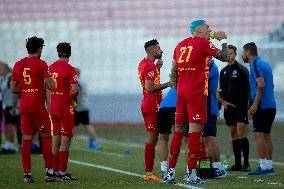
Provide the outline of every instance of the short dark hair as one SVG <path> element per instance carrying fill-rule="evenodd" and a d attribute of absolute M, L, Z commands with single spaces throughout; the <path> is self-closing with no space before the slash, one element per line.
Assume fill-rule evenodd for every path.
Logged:
<path fill-rule="evenodd" d="M 236 54 L 237 52 L 237 47 L 233 45 L 228 45 L 228 48 L 233 50 Z"/>
<path fill-rule="evenodd" d="M 58 57 L 63 58 L 69 58 L 71 55 L 71 47 L 70 43 L 64 42 L 60 43 L 57 45 L 57 47 Z"/>
<path fill-rule="evenodd" d="M 151 40 L 146 42 L 144 46 L 144 47 L 147 52 L 147 48 L 151 46 L 157 45 L 160 43 L 156 40 L 158 39 L 153 39 Z"/>
<path fill-rule="evenodd" d="M 252 42 L 245 44 L 243 47 L 243 49 L 247 50 L 248 51 L 249 51 L 252 56 L 258 56 L 257 47 L 255 43 L 253 42 Z"/>
<path fill-rule="evenodd" d="M 44 45 L 44 40 L 41 38 L 39 38 L 35 36 L 32 37 L 27 39 L 26 42 L 26 48 L 29 54 L 33 54 L 37 52 L 40 47 L 41 49 Z"/>

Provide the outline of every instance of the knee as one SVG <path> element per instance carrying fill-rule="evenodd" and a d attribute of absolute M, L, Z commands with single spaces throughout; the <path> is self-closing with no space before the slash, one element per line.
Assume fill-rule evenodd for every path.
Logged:
<path fill-rule="evenodd" d="M 169 140 L 169 135 L 165 134 L 160 134 L 159 137 L 160 142 L 161 141 L 168 142 Z"/>
<path fill-rule="evenodd" d="M 239 139 L 238 134 L 236 130 L 231 130 L 230 133 L 232 140 L 236 140 Z"/>

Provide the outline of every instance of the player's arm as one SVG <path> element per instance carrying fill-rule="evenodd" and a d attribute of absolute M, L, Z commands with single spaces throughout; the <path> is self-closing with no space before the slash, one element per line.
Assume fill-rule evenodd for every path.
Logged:
<path fill-rule="evenodd" d="M 145 80 L 145 87 L 147 91 L 151 92 L 155 92 L 160 91 L 168 87 L 171 87 L 172 86 L 172 82 L 170 81 L 166 83 L 162 84 L 155 84 L 154 81 L 150 80 Z"/>
<path fill-rule="evenodd" d="M 217 51 L 213 56 L 215 58 L 223 62 L 227 62 L 229 61 L 228 50 L 227 43 L 223 40 L 227 39 L 227 34 L 226 36 L 225 32 L 219 31 L 221 32 L 214 32 L 215 39 L 216 39 L 222 42 L 222 49 Z"/>
<path fill-rule="evenodd" d="M 46 89 L 46 103 L 48 111 L 49 113 L 50 107 L 50 100 L 51 96 L 50 98 L 51 94 L 51 91 Z"/>
<path fill-rule="evenodd" d="M 177 73 L 177 67 L 175 59 L 172 60 L 172 61 L 171 76 L 170 74 L 171 81 L 175 88 L 176 90 L 177 88 L 177 75 L 178 71 Z"/>
<path fill-rule="evenodd" d="M 256 113 L 257 109 L 257 108 L 264 93 L 265 87 L 265 83 L 264 78 L 260 76 L 256 78 L 257 86 L 258 86 L 257 89 L 256 96 L 252 105 L 248 111 L 249 115 L 252 115 Z"/>
<path fill-rule="evenodd" d="M 50 78 L 44 78 L 44 82 L 46 89 L 51 90 L 51 91 L 55 89 L 56 87 L 54 79 Z"/>
<path fill-rule="evenodd" d="M 228 106 L 236 108 L 237 107 L 233 104 L 229 102 L 224 100 L 219 94 L 217 97 L 217 98 L 220 103 L 221 103 L 225 110 L 226 109 L 228 108 Z"/>
<path fill-rule="evenodd" d="M 10 86 L 12 87 L 10 87 L 12 92 L 16 94 L 18 94 L 20 91 L 18 86 L 18 82 L 16 81 L 11 80 Z"/>
<path fill-rule="evenodd" d="M 228 50 L 227 43 L 223 43 L 222 45 L 222 49 L 217 51 L 213 56 L 215 58 L 223 62 L 227 62 L 229 61 Z"/>
<path fill-rule="evenodd" d="M 75 98 L 76 100 L 76 98 L 79 94 L 79 88 L 78 84 L 71 84 L 71 94 L 74 100 Z"/>

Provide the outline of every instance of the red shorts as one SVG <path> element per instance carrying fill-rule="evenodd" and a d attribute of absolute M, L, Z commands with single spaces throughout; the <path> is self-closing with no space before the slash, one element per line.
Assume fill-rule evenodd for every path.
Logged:
<path fill-rule="evenodd" d="M 51 118 L 53 126 L 53 135 L 60 135 L 64 136 L 71 137 L 73 136 L 74 120 L 74 114 L 51 114 Z"/>
<path fill-rule="evenodd" d="M 176 113 L 176 124 L 180 125 L 181 124 L 193 123 L 202 124 L 206 123 L 207 119 L 207 117 L 206 96 L 204 95 L 200 95 L 183 93 L 179 94 L 178 92 L 177 96 Z"/>
<path fill-rule="evenodd" d="M 51 124 L 48 112 L 21 112 L 21 123 L 22 131 L 23 135 L 35 135 L 37 131 L 41 134 L 51 134 Z"/>
<path fill-rule="evenodd" d="M 158 133 L 157 120 L 158 119 L 157 116 L 157 112 L 144 112 L 142 111 L 143 116 L 145 125 L 147 132 L 151 132 Z"/>

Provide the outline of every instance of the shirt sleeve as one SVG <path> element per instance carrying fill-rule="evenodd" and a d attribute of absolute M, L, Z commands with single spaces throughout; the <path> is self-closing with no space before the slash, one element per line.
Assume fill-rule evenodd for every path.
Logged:
<path fill-rule="evenodd" d="M 145 80 L 147 80 L 154 81 L 155 79 L 155 71 L 156 67 L 154 66 L 151 66 L 147 67 L 145 74 L 147 74 L 145 76 Z"/>
<path fill-rule="evenodd" d="M 209 56 L 213 56 L 218 50 L 219 52 L 219 49 L 215 47 L 213 43 L 208 40 L 202 40 L 201 48 L 204 55 Z"/>
<path fill-rule="evenodd" d="M 51 74 L 48 67 L 47 63 L 43 61 L 43 65 L 42 63 L 43 67 L 42 65 L 43 69 L 43 74 L 44 78 L 50 78 L 51 76 Z"/>
<path fill-rule="evenodd" d="M 70 84 L 78 84 L 78 78 L 77 71 L 73 68 L 71 68 L 70 73 L 71 71 L 70 78 Z"/>
<path fill-rule="evenodd" d="M 257 63 L 259 62 L 254 62 L 253 64 L 253 68 L 255 73 L 255 77 L 258 78 L 259 77 L 263 77 L 263 69 L 261 65 L 259 64 Z"/>

